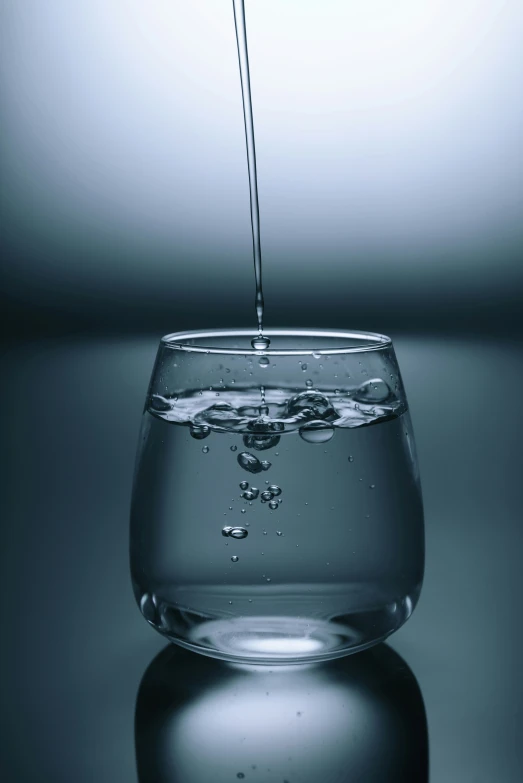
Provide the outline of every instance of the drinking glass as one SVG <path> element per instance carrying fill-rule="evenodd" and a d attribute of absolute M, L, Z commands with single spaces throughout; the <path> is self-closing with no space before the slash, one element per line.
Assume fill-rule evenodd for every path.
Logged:
<path fill-rule="evenodd" d="M 130 553 L 133 590 L 144 618 L 159 632 L 178 645 L 211 656 L 241 663 L 295 663 L 336 658 L 377 644 L 399 628 L 410 617 L 420 594 L 424 564 L 423 510 L 413 434 L 405 393 L 391 339 L 375 333 L 310 330 L 266 330 L 271 345 L 263 351 L 251 348 L 251 329 L 173 333 L 162 338 L 146 399 L 135 469 L 131 521 Z"/>

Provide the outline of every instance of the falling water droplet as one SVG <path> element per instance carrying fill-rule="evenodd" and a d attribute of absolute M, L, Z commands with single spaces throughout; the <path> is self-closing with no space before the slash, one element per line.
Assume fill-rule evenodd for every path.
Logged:
<path fill-rule="evenodd" d="M 307 388 L 311 389 L 313 385 L 313 381 L 311 379 L 307 379 L 305 384 Z"/>
<path fill-rule="evenodd" d="M 302 439 L 308 443 L 319 444 L 329 441 L 334 436 L 334 428 L 326 424 L 322 421 L 313 421 L 300 428 L 299 433 Z"/>

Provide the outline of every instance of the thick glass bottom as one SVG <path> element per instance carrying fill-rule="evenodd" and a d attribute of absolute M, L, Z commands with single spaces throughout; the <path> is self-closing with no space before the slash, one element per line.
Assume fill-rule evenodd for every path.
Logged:
<path fill-rule="evenodd" d="M 413 594 L 385 604 L 322 617 L 318 611 L 308 616 L 302 612 L 294 614 L 274 613 L 275 607 L 264 606 L 263 614 L 246 613 L 234 615 L 223 612 L 209 613 L 181 607 L 159 598 L 154 593 L 142 593 L 139 601 L 142 614 L 154 628 L 175 644 L 211 657 L 241 663 L 276 665 L 313 662 L 342 657 L 370 647 L 382 641 L 399 628 L 409 617 L 417 600 L 419 590 Z"/>

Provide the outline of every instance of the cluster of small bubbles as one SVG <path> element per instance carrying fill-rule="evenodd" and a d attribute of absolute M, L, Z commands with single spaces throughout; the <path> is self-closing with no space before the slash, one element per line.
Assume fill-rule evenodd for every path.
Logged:
<path fill-rule="evenodd" d="M 233 444 L 230 448 L 230 449 L 232 452 L 236 452 L 237 450 L 237 446 Z"/>
<path fill-rule="evenodd" d="M 258 350 L 265 350 L 269 347 L 270 343 L 269 338 L 265 337 L 260 333 L 259 335 L 251 340 L 251 345 L 253 349 Z"/>
<path fill-rule="evenodd" d="M 334 436 L 334 428 L 322 421 L 313 421 L 303 426 L 299 430 L 300 437 L 306 442 L 314 444 L 320 444 L 328 441 Z"/>
<path fill-rule="evenodd" d="M 269 491 L 271 492 L 273 496 L 277 497 L 281 495 L 282 491 L 280 487 L 276 485 L 270 485 L 269 487 Z"/>
<path fill-rule="evenodd" d="M 313 385 L 313 381 L 311 379 L 307 379 L 305 384 L 307 388 L 311 389 Z"/>
<path fill-rule="evenodd" d="M 210 427 L 206 426 L 207 425 L 199 426 L 191 423 L 190 429 L 190 433 L 193 438 L 199 440 L 206 438 L 211 433 Z"/>
<path fill-rule="evenodd" d="M 202 451 L 205 455 L 206 454 L 209 452 L 209 448 L 208 446 L 204 446 L 202 449 Z"/>
<path fill-rule="evenodd" d="M 269 501 L 273 499 L 273 494 L 271 491 L 267 490 L 261 493 L 261 500 L 264 501 Z"/>
<path fill-rule="evenodd" d="M 261 461 L 262 470 L 265 471 L 269 470 L 270 466 L 271 468 L 271 463 L 268 461 Z"/>
<path fill-rule="evenodd" d="M 269 367 L 270 361 L 267 357 L 263 356 L 259 359 L 258 364 L 263 368 Z"/>
<path fill-rule="evenodd" d="M 275 501 L 273 500 L 269 502 L 269 508 L 273 510 L 274 510 L 278 509 L 279 505 L 278 501 Z"/>
<path fill-rule="evenodd" d="M 247 452 L 243 452 L 238 455 L 237 460 L 240 466 L 245 470 L 251 473 L 255 474 L 261 472 L 263 469 L 261 462 L 253 455 Z"/>
<path fill-rule="evenodd" d="M 231 561 L 235 563 L 239 561 L 239 557 L 237 556 L 232 556 L 231 559 Z"/>

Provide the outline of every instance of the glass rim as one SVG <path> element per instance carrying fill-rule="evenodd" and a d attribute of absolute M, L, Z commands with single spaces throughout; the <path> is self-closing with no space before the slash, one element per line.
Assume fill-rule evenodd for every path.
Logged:
<path fill-rule="evenodd" d="M 253 356 L 268 355 L 290 356 L 335 355 L 358 353 L 365 353 L 392 347 L 392 341 L 390 337 L 378 333 L 363 331 L 345 331 L 314 329 L 264 329 L 263 334 L 269 338 L 282 337 L 318 338 L 360 341 L 360 345 L 334 347 L 288 348 L 274 348 L 270 346 L 265 349 L 256 349 L 251 347 L 237 348 L 215 347 L 211 345 L 195 345 L 185 342 L 192 339 L 211 339 L 229 337 L 242 337 L 253 338 L 258 335 L 257 330 L 241 328 L 237 329 L 212 329 L 176 332 L 165 335 L 161 339 L 161 343 L 165 348 L 192 353 Z"/>

